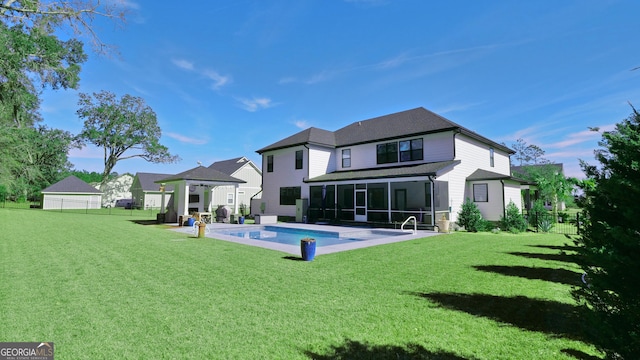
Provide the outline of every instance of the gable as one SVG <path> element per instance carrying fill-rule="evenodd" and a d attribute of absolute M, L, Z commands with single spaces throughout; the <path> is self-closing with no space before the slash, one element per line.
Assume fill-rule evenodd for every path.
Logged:
<path fill-rule="evenodd" d="M 41 191 L 43 193 L 77 193 L 98 194 L 102 194 L 99 190 L 80 179 L 72 175 L 46 188 Z"/>

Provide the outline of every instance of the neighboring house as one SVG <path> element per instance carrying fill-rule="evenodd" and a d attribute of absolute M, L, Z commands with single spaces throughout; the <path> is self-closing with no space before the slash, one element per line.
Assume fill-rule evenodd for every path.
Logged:
<path fill-rule="evenodd" d="M 97 209 L 101 208 L 102 200 L 102 194 L 99 190 L 80 179 L 72 175 L 46 188 L 41 191 L 42 197 L 42 208 L 46 210 L 51 210 L 55 209 L 59 210 L 68 209 Z"/>
<path fill-rule="evenodd" d="M 164 192 L 164 207 L 167 207 L 173 194 L 173 185 L 163 186 L 155 182 L 170 177 L 172 174 L 162 174 L 137 172 L 130 189 L 134 207 L 144 209 L 162 209 L 163 190 Z"/>
<path fill-rule="evenodd" d="M 238 189 L 245 181 L 231 176 L 217 170 L 201 166 L 194 168 L 178 174 L 169 176 L 163 179 L 156 180 L 155 183 L 162 186 L 173 186 L 173 199 L 170 201 L 164 217 L 166 222 L 176 222 L 179 216 L 183 216 L 192 214 L 196 212 L 214 212 L 217 207 L 213 202 L 213 198 L 212 189 L 221 186 L 232 186 L 234 189 L 234 198 L 238 198 Z M 231 208 L 234 213 L 238 213 L 238 202 Z"/>
<path fill-rule="evenodd" d="M 544 167 L 550 169 L 557 174 L 562 174 L 564 177 L 563 164 L 561 163 L 550 163 L 548 164 L 536 164 L 516 166 L 511 166 L 511 172 L 512 176 L 520 178 L 527 179 L 531 177 L 530 172 L 534 172 L 545 171 Z M 532 207 L 534 202 L 541 197 L 538 188 L 532 185 L 531 189 L 523 190 L 523 196 L 525 203 L 525 209 L 528 210 Z M 566 210 L 566 203 L 563 201 L 559 201 L 557 209 L 558 211 L 562 211 Z M 552 202 L 548 199 L 544 199 L 544 205 L 547 210 L 552 210 Z"/>
<path fill-rule="evenodd" d="M 214 206 L 219 205 L 226 205 L 233 209 L 237 206 L 246 206 L 248 212 L 250 205 L 251 199 L 258 196 L 261 190 L 262 180 L 262 174 L 259 168 L 251 161 L 245 157 L 237 158 L 216 162 L 209 166 L 209 169 L 213 169 L 246 182 L 239 185 L 237 189 L 237 196 L 236 194 L 236 185 L 220 185 L 212 189 L 213 193 L 212 203 Z"/>
<path fill-rule="evenodd" d="M 413 215 L 422 223 L 432 225 L 443 216 L 454 221 L 465 199 L 469 199 L 477 204 L 485 220 L 498 221 L 504 214 L 505 208 L 511 200 L 521 209 L 521 181 L 510 176 L 510 156 L 514 151 L 498 143 L 480 135 L 424 108 L 417 108 L 367 120 L 357 121 L 334 132 L 316 128 L 310 128 L 258 150 L 262 157 L 263 174 L 261 212 L 283 216 L 294 217 L 299 221 L 304 217 L 334 219 L 359 222 L 401 222 Z"/>
<path fill-rule="evenodd" d="M 130 189 L 133 182 L 134 178 L 131 174 L 125 173 L 125 174 L 117 176 L 107 181 L 104 186 L 100 186 L 100 184 L 93 184 L 95 188 L 99 189 L 103 193 L 102 204 L 103 207 L 115 207 L 117 199 L 131 199 L 131 194 Z"/>

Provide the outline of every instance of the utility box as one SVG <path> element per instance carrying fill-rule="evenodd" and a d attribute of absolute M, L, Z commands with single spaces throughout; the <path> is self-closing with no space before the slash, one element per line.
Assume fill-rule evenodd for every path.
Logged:
<path fill-rule="evenodd" d="M 309 201 L 305 198 L 301 199 L 296 199 L 296 222 L 303 222 L 303 218 L 307 215 Z"/>

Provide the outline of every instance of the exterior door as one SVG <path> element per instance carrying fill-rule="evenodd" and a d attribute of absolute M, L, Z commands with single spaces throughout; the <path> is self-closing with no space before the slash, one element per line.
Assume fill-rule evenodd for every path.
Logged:
<path fill-rule="evenodd" d="M 367 197 L 366 195 L 367 193 L 366 189 L 357 189 L 355 192 L 355 216 L 354 220 L 360 222 L 367 222 L 367 212 L 366 214 L 367 205 L 366 201 Z"/>

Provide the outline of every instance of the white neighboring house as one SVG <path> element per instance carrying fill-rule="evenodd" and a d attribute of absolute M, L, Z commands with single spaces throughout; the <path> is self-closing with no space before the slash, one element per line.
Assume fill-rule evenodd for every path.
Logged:
<path fill-rule="evenodd" d="M 164 192 L 164 206 L 167 207 L 173 195 L 173 185 L 169 185 L 163 186 L 155 182 L 169 177 L 172 175 L 170 174 L 146 173 L 138 172 L 134 177 L 134 179 L 130 189 L 134 207 L 144 209 L 158 209 L 162 208 L 163 190 Z"/>
<path fill-rule="evenodd" d="M 215 207 L 222 205 L 226 205 L 233 209 L 236 205 L 240 206 L 245 205 L 248 214 L 250 210 L 251 198 L 259 198 L 262 187 L 262 173 L 259 167 L 250 160 L 245 157 L 239 157 L 237 158 L 215 162 L 209 166 L 209 168 L 223 173 L 246 182 L 240 184 L 237 190 L 237 198 L 235 192 L 235 185 L 222 185 L 216 186 L 212 189 L 213 193 L 212 204 Z"/>
<path fill-rule="evenodd" d="M 102 200 L 102 194 L 99 190 L 80 179 L 72 175 L 46 188 L 41 191 L 42 197 L 42 208 L 46 210 L 81 209 L 97 209 L 101 208 Z"/>
<path fill-rule="evenodd" d="M 309 128 L 256 151 L 262 155 L 263 175 L 261 209 L 264 213 L 297 218 L 299 222 L 307 215 L 309 220 L 320 218 L 360 222 L 402 222 L 410 216 L 416 216 L 419 222 L 432 226 L 443 216 L 454 222 L 463 203 L 467 198 L 474 202 L 487 220 L 498 221 L 504 215 L 506 206 L 511 200 L 520 210 L 522 181 L 510 176 L 510 156 L 514 151 L 421 107 L 375 118 L 355 122 L 336 131 Z"/>
<path fill-rule="evenodd" d="M 116 201 L 120 199 L 131 199 L 131 193 L 130 189 L 133 182 L 134 178 L 131 174 L 126 173 L 109 180 L 102 188 L 98 183 L 93 186 L 102 191 L 103 195 L 102 204 L 103 207 L 115 207 Z"/>

